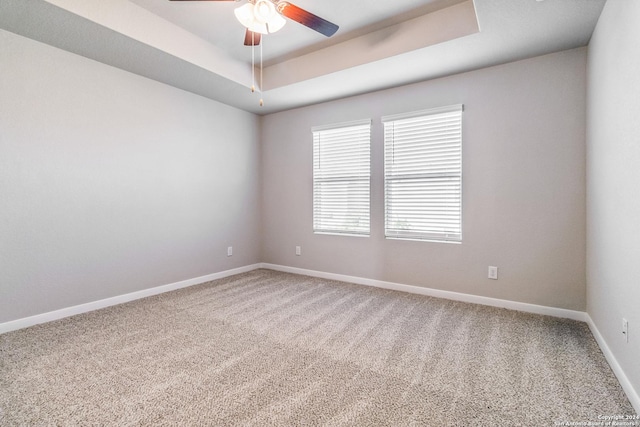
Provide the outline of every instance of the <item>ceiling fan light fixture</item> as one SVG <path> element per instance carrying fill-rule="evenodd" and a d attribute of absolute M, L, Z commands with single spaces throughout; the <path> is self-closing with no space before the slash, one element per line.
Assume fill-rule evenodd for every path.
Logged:
<path fill-rule="evenodd" d="M 269 0 L 257 0 L 253 8 L 255 20 L 263 24 L 268 23 L 276 13 L 275 7 L 273 3 Z"/>
<path fill-rule="evenodd" d="M 267 24 L 268 29 L 269 33 L 274 33 L 282 28 L 286 23 L 286 21 L 280 14 L 276 13 Z"/>
<path fill-rule="evenodd" d="M 248 3 L 244 5 L 235 9 L 234 13 L 237 19 L 241 24 L 247 28 L 251 29 L 251 27 L 254 23 L 254 12 L 253 14 L 254 4 Z"/>
<path fill-rule="evenodd" d="M 281 29 L 287 21 L 277 12 L 273 3 L 269 0 L 257 0 L 255 4 L 249 3 L 235 9 L 234 13 L 238 21 L 245 27 L 251 31 L 257 33 L 266 34 L 273 33 Z"/>

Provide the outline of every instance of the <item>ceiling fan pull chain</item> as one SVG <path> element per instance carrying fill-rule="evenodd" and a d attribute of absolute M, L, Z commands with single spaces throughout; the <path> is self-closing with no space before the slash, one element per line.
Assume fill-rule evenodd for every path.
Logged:
<path fill-rule="evenodd" d="M 251 80 L 252 78 L 251 92 L 254 93 L 255 91 L 255 61 L 254 57 L 255 57 L 254 53 L 255 49 L 255 33 L 251 32 L 252 41 L 251 50 L 251 56 L 252 62 L 251 67 L 252 75 Z"/>
<path fill-rule="evenodd" d="M 262 94 L 263 88 L 263 47 L 264 41 L 263 39 L 260 45 L 260 82 L 259 89 L 261 94 Z M 261 97 L 259 103 L 260 106 L 262 107 L 264 104 L 263 100 L 261 95 Z M 266 37 L 262 38 L 265 39 Z"/>

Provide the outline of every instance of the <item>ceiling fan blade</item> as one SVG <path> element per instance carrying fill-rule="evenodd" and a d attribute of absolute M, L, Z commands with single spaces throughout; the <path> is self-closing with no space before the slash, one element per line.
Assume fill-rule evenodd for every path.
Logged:
<path fill-rule="evenodd" d="M 339 26 L 330 22 L 307 11 L 286 1 L 280 1 L 277 5 L 279 12 L 283 15 L 324 35 L 330 37 L 338 30 Z"/>
<path fill-rule="evenodd" d="M 245 46 L 258 46 L 260 43 L 261 38 L 261 34 L 256 32 L 253 32 L 246 28 L 244 43 Z"/>

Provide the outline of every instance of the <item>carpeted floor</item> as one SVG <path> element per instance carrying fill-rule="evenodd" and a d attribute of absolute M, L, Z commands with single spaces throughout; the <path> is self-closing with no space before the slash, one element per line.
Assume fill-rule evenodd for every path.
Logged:
<path fill-rule="evenodd" d="M 0 335 L 0 425 L 186 425 L 297 426 L 301 425 L 364 426 L 553 426 L 560 422 L 597 421 L 599 415 L 633 414 L 634 412 L 587 327 L 583 323 L 271 271 L 259 270 L 14 332 Z"/>

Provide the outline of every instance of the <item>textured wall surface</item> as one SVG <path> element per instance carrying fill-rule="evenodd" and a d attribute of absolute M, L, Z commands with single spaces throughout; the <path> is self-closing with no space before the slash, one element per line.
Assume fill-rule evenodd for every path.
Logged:
<path fill-rule="evenodd" d="M 256 116 L 4 31 L 0 31 L 0 190 L 2 205 L 0 212 L 0 322 L 7 321 L 148 288 L 176 282 L 258 262 L 260 254 L 259 122 Z M 226 257 L 226 246 L 234 246 L 234 257 Z"/>
<path fill-rule="evenodd" d="M 633 386 L 637 396 L 640 392 L 640 365 L 638 357 L 640 353 L 640 103 L 640 25 L 640 3 L 623 0 L 608 0 L 589 45 L 588 58 L 587 190 L 587 280 L 588 312 Z M 622 318 L 627 318 L 629 325 L 629 343 L 622 333 Z"/>
<path fill-rule="evenodd" d="M 266 116 L 262 119 L 263 169 L 263 261 L 284 265 L 576 310 L 585 310 L 585 124 L 586 48 L 580 48 L 495 67 Z M 383 227 L 383 148 L 381 116 L 463 103 L 463 244 L 449 244 L 385 239 Z M 312 144 L 311 127 L 365 118 L 372 118 L 371 236 L 367 238 L 321 235 L 312 233 Z M 489 265 L 499 266 L 499 281 L 486 279 Z M 302 245 L 302 256 L 295 256 L 295 245 Z"/>

